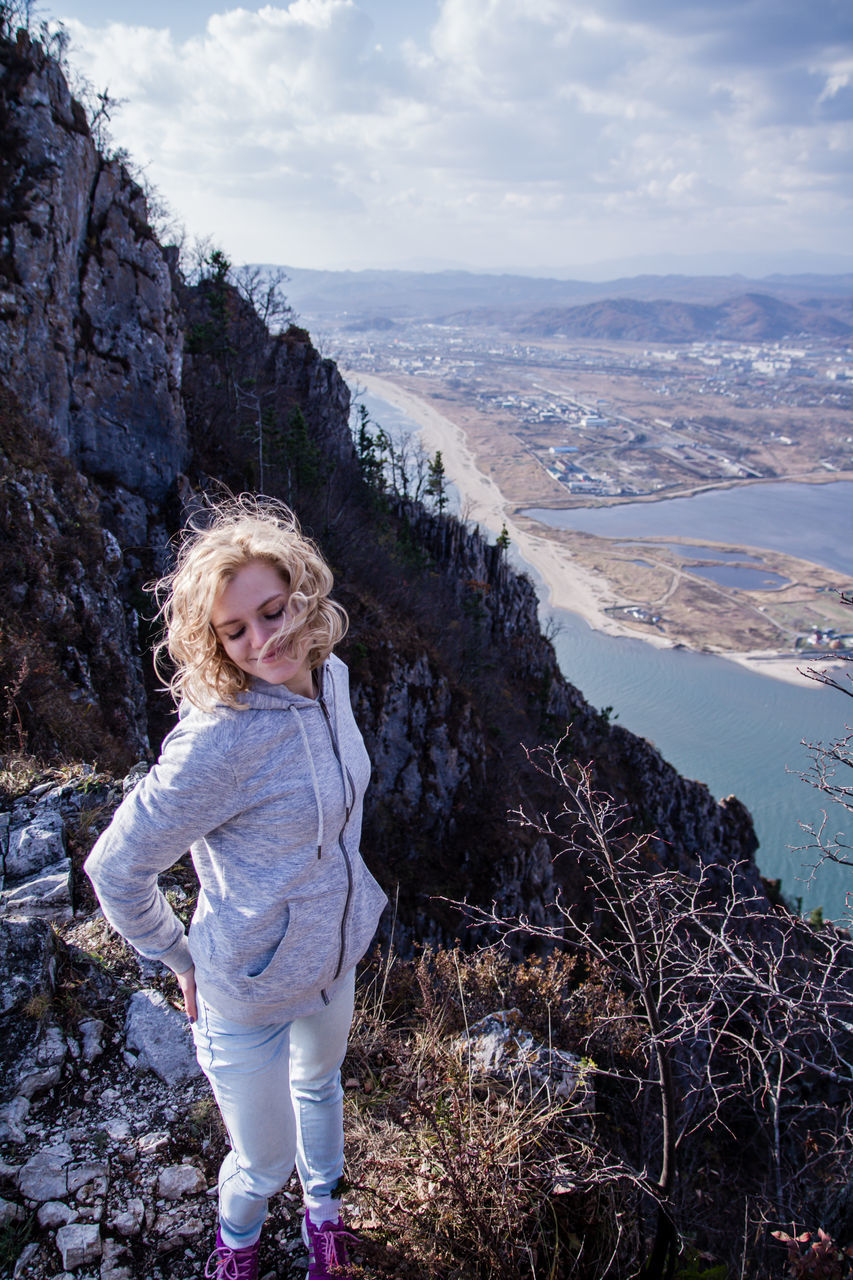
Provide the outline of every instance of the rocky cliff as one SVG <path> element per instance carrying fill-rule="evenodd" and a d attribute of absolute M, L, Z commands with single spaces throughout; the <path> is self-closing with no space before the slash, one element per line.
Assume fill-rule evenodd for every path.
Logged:
<path fill-rule="evenodd" d="M 0 303 L 0 371 L 13 386 L 30 423 L 44 430 L 88 474 L 155 499 L 164 496 L 187 453 L 180 389 L 183 337 L 164 252 L 149 226 L 144 196 L 119 162 L 104 159 L 96 150 L 81 106 L 71 96 L 59 66 L 21 31 L 15 44 L 4 42 L 0 83 L 0 122 L 4 138 L 4 158 L 0 175 L 0 264 L 3 276 Z"/>

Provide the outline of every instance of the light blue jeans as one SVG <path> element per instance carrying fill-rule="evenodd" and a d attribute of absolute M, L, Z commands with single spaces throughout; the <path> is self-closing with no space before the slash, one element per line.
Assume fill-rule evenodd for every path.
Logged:
<path fill-rule="evenodd" d="M 250 1027 L 225 1019 L 199 998 L 198 1016 L 193 1028 L 198 1062 L 210 1082 L 232 1145 L 219 1172 L 219 1211 L 221 1236 L 230 1249 L 244 1248 L 258 1240 L 267 1211 L 268 1199 L 287 1183 L 295 1164 L 302 1185 L 305 1203 L 315 1221 L 336 1217 L 335 1189 L 343 1170 L 343 1093 L 340 1074 L 353 1014 L 354 969 L 326 1008 L 317 1013 L 280 1024 Z"/>

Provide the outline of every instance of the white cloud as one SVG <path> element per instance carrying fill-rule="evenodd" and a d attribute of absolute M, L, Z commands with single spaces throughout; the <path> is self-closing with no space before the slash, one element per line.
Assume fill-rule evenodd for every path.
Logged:
<path fill-rule="evenodd" d="M 849 199 L 853 68 L 832 0 L 813 0 L 807 20 L 795 0 L 716 0 L 703 5 L 684 0 L 443 0 L 429 39 L 392 46 L 356 0 L 293 0 L 292 4 L 214 13 L 203 32 L 180 44 L 163 31 L 114 23 L 97 30 L 69 20 L 76 62 L 92 82 L 129 101 L 113 124 L 117 136 L 197 232 L 211 232 L 237 258 L 356 264 L 442 255 L 480 265 L 573 260 L 632 249 L 690 248 L 806 242 L 810 231 L 841 249 L 849 222 L 840 216 Z"/>

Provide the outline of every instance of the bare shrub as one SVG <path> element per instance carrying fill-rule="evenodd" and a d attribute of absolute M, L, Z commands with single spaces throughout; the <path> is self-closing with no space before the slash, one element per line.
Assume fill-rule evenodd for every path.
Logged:
<path fill-rule="evenodd" d="M 563 743 L 532 754 L 556 786 L 560 806 L 553 818 L 517 817 L 549 840 L 557 854 L 579 860 L 594 905 L 591 916 L 558 899 L 560 926 L 536 925 L 523 917 L 505 919 L 497 912 L 466 908 L 472 921 L 498 928 L 505 939 L 518 934 L 577 949 L 609 973 L 623 999 L 608 1018 L 621 1051 L 607 1052 L 600 1016 L 585 1042 L 595 1053 L 600 1080 L 620 1109 L 621 1126 L 600 1116 L 593 1141 L 594 1154 L 579 1179 L 589 1189 L 611 1185 L 621 1189 L 622 1216 L 633 1210 L 646 1258 L 642 1276 L 672 1275 L 685 1240 L 693 1237 L 735 1266 L 733 1216 L 743 1222 L 741 1274 L 761 1274 L 775 1248 L 768 1229 L 798 1223 L 808 1228 L 822 1224 L 833 1198 L 846 1185 L 851 1154 L 850 1119 L 853 1076 L 853 1024 L 850 1019 L 852 943 L 847 933 L 828 927 L 818 932 L 784 907 L 772 907 L 751 868 L 700 861 L 691 874 L 659 866 L 650 836 L 638 833 L 621 807 L 592 786 L 592 767 L 570 759 Z M 726 1215 L 716 1223 L 713 1212 L 696 1222 L 696 1194 Z M 727 1170 L 723 1179 L 708 1176 L 709 1159 Z M 637 1051 L 625 1052 L 633 1036 Z"/>

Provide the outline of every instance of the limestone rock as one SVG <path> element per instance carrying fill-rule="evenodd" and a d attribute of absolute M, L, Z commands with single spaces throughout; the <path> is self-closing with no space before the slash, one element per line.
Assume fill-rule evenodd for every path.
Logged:
<path fill-rule="evenodd" d="M 67 1042 L 59 1027 L 48 1025 L 38 1045 L 35 1061 L 36 1069 L 23 1075 L 16 1086 L 18 1094 L 29 1099 L 47 1091 L 59 1081 L 68 1051 Z"/>
<path fill-rule="evenodd" d="M 168 1084 L 179 1084 L 202 1074 L 196 1060 L 191 1033 L 186 1018 L 170 1005 L 160 993 L 148 988 L 135 993 L 131 1000 L 127 1017 L 125 1031 L 127 1046 L 138 1054 L 139 1068 L 152 1070 Z"/>
<path fill-rule="evenodd" d="M 168 1146 L 169 1140 L 169 1136 L 168 1131 L 158 1130 L 146 1133 L 141 1136 L 138 1141 L 138 1148 L 141 1155 L 151 1155 L 163 1150 Z"/>
<path fill-rule="evenodd" d="M 30 1103 L 28 1099 L 18 1095 L 0 1109 L 0 1141 L 9 1141 L 19 1144 L 24 1144 L 27 1139 L 23 1124 L 30 1110 Z"/>
<path fill-rule="evenodd" d="M 144 194 L 120 163 L 99 157 L 80 109 L 73 101 L 60 67 L 46 57 L 38 44 L 23 40 L 16 47 L 18 89 L 6 131 L 7 159 L 13 174 L 25 169 L 32 189 L 25 205 L 3 208 L 10 253 L 5 305 L 0 308 L 0 375 L 12 384 L 34 423 L 49 431 L 63 452 L 72 454 L 84 468 L 152 497 L 165 494 L 186 454 L 186 431 L 180 395 L 182 337 L 167 259 L 148 223 Z"/>
<path fill-rule="evenodd" d="M 176 1247 L 181 1240 L 194 1238 L 201 1234 L 205 1228 L 201 1218 L 196 1215 L 186 1216 L 186 1210 L 172 1209 L 159 1214 L 154 1224 L 154 1233 L 162 1238 L 158 1246 L 161 1251 L 168 1251 Z"/>
<path fill-rule="evenodd" d="M 127 1237 L 136 1236 L 140 1231 L 145 1217 L 145 1206 L 142 1199 L 135 1197 L 128 1200 L 124 1210 L 114 1215 L 110 1220 L 110 1225 L 121 1235 Z"/>
<path fill-rule="evenodd" d="M 69 1193 L 78 1193 L 78 1200 L 85 1202 L 90 1202 L 95 1198 L 106 1194 L 109 1177 L 108 1165 L 102 1162 L 80 1161 L 69 1165 L 67 1171 L 67 1188 Z"/>
<path fill-rule="evenodd" d="M 39 1224 L 42 1228 L 54 1229 L 68 1224 L 76 1220 L 78 1216 L 77 1212 L 61 1200 L 48 1200 L 40 1206 L 37 1216 Z"/>
<path fill-rule="evenodd" d="M 67 858 L 60 862 L 46 867 L 36 874 L 2 892 L 2 914 L 12 917 L 36 917 L 53 921 L 70 920 L 73 914 L 71 902 L 71 860 Z"/>
<path fill-rule="evenodd" d="M 106 1237 L 102 1243 L 102 1255 L 100 1271 L 100 1280 L 131 1280 L 131 1269 L 122 1263 L 127 1257 L 127 1248 L 123 1243 Z"/>
<path fill-rule="evenodd" d="M 7 920 L 0 921 L 0 1015 L 26 1004 L 33 996 L 52 986 L 53 943 L 48 925 L 40 921 Z"/>
<path fill-rule="evenodd" d="M 82 1055 L 85 1062 L 90 1063 L 103 1053 L 103 1045 L 102 1041 L 105 1028 L 105 1024 L 100 1019 L 88 1019 L 80 1022 L 79 1028 L 82 1038 Z"/>
<path fill-rule="evenodd" d="M 25 1246 L 15 1263 L 12 1273 L 12 1280 L 16 1280 L 27 1273 L 31 1265 L 35 1263 L 40 1252 L 41 1246 L 36 1240 Z"/>
<path fill-rule="evenodd" d="M 471 1026 L 467 1033 L 457 1039 L 457 1045 L 466 1055 L 471 1073 L 490 1075 L 528 1086 L 532 1089 L 544 1088 L 552 1095 L 569 1099 L 583 1110 L 588 1110 L 592 1104 L 591 1086 L 581 1058 L 572 1053 L 549 1048 L 536 1042 L 531 1034 L 520 1025 L 520 1014 L 517 1008 L 490 1014 Z"/>
<path fill-rule="evenodd" d="M 0 1198 L 0 1229 L 6 1228 L 16 1221 L 26 1216 L 24 1210 L 18 1205 L 4 1199 Z"/>
<path fill-rule="evenodd" d="M 129 1121 L 122 1117 L 111 1117 L 105 1121 L 104 1128 L 110 1139 L 114 1142 L 120 1142 L 125 1140 L 130 1137 L 131 1130 Z"/>
<path fill-rule="evenodd" d="M 101 1162 L 75 1161 L 70 1143 L 59 1142 L 34 1154 L 21 1169 L 18 1176 L 19 1190 L 26 1199 L 39 1203 L 62 1199 L 67 1195 L 89 1188 L 83 1197 L 89 1199 L 106 1194 L 108 1182 L 108 1166 Z"/>
<path fill-rule="evenodd" d="M 13 879 L 21 879 L 65 860 L 66 855 L 64 822 L 58 810 L 49 808 L 38 814 L 24 826 L 10 830 L 8 849 L 5 860 L 5 875 Z"/>
<path fill-rule="evenodd" d="M 158 1195 L 165 1199 L 174 1201 L 182 1198 L 187 1195 L 199 1194 L 206 1191 L 206 1181 L 202 1171 L 192 1164 L 169 1165 L 161 1171 L 158 1181 Z"/>
<path fill-rule="evenodd" d="M 57 1231 L 56 1243 L 62 1258 L 62 1264 L 66 1271 L 72 1271 L 101 1257 L 102 1247 L 98 1224 L 73 1223 L 62 1227 Z"/>
<path fill-rule="evenodd" d="M 40 1203 L 52 1200 L 59 1200 L 67 1194 L 67 1168 L 74 1158 L 72 1150 L 68 1142 L 62 1142 L 36 1152 L 21 1169 L 18 1179 L 19 1190 L 26 1199 Z"/>

